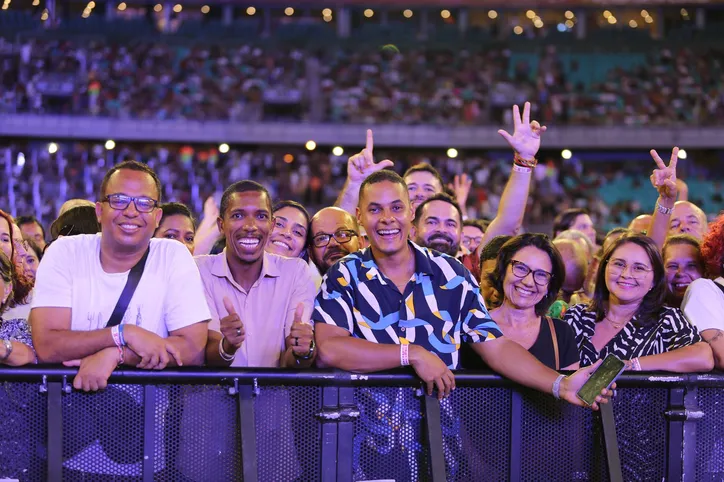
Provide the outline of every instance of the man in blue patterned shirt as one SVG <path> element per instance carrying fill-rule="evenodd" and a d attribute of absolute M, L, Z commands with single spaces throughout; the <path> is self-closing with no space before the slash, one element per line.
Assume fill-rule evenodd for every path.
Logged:
<path fill-rule="evenodd" d="M 577 405 L 583 405 L 575 394 L 596 367 L 580 370 L 567 378 L 544 366 L 518 344 L 505 338 L 486 310 L 477 283 L 468 271 L 454 258 L 420 247 L 408 240 L 413 218 L 407 187 L 400 176 L 388 169 L 372 173 L 361 185 L 357 214 L 370 239 L 370 247 L 342 259 L 327 272 L 316 300 L 313 316 L 319 353 L 318 364 L 357 372 L 374 372 L 410 364 L 426 385 L 428 394 L 437 386 L 439 397 L 447 396 L 456 387 L 452 369 L 458 368 L 460 343 L 469 343 L 492 369 L 519 383 L 557 396 Z M 596 401 L 606 403 L 608 393 L 605 389 Z"/>

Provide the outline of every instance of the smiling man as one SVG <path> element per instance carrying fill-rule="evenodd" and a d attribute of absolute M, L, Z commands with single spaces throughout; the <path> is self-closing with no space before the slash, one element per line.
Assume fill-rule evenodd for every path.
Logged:
<path fill-rule="evenodd" d="M 341 208 L 333 207 L 327 207 L 316 213 L 310 224 L 310 238 L 309 249 L 310 257 L 322 276 L 338 261 L 347 255 L 360 249 L 358 222 L 353 216 Z"/>
<path fill-rule="evenodd" d="M 162 369 L 169 365 L 203 365 L 210 314 L 205 302 L 199 273 L 189 252 L 180 242 L 163 239 L 151 239 L 161 217 L 159 205 L 162 189 L 158 176 L 146 165 L 131 161 L 113 166 L 103 178 L 95 211 L 102 228 L 101 234 L 85 234 L 60 237 L 48 247 L 38 269 L 30 319 L 34 344 L 40 363 L 61 363 L 80 367 L 72 382 L 75 388 L 90 391 L 105 389 L 111 373 L 121 364 L 147 369 Z M 90 472 L 112 476 L 141 476 L 141 457 L 117 459 L 110 450 L 107 454 L 97 439 L 84 432 L 81 437 L 70 435 L 71 445 L 77 448 L 64 464 L 63 468 L 83 473 L 68 478 L 82 480 L 97 479 Z M 137 386 L 110 386 L 104 396 L 124 403 L 124 410 L 104 413 L 103 423 L 113 427 L 142 422 L 143 408 L 127 400 L 142 399 L 143 389 Z M 114 434 L 120 446 L 133 447 L 139 440 L 121 429 Z M 163 394 L 159 393 L 159 403 L 165 403 Z"/>
<path fill-rule="evenodd" d="M 452 197 L 441 192 L 422 202 L 415 210 L 414 226 L 415 242 L 420 245 L 454 257 L 459 253 L 462 233 L 462 213 L 459 207 Z"/>
<path fill-rule="evenodd" d="M 264 251 L 272 230 L 272 206 L 268 191 L 256 182 L 245 180 L 232 184 L 222 195 L 217 226 L 227 241 L 225 251 L 216 255 L 196 257 L 211 315 L 206 353 L 207 364 L 221 366 L 286 367 L 309 367 L 316 355 L 312 325 L 308 323 L 316 290 L 307 265 L 302 259 L 281 256 Z"/>
<path fill-rule="evenodd" d="M 451 370 L 458 368 L 460 343 L 470 343 L 474 350 L 493 369 L 517 382 L 560 397 L 581 406 L 576 393 L 593 370 L 587 369 L 566 377 L 544 366 L 520 345 L 504 337 L 484 306 L 477 283 L 466 268 L 455 259 L 420 247 L 407 239 L 412 226 L 412 212 L 407 186 L 400 176 L 388 169 L 371 174 L 361 185 L 359 194 L 358 219 L 369 235 L 370 247 L 346 257 L 328 271 L 316 299 L 314 315 L 320 364 L 356 372 L 372 372 L 410 365 L 425 384 L 430 395 L 436 386 L 439 398 L 446 396 L 455 388 L 455 378 Z"/>

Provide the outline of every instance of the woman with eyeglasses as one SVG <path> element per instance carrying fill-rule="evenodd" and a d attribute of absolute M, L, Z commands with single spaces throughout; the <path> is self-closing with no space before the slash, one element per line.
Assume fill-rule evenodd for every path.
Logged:
<path fill-rule="evenodd" d="M 560 320 L 546 316 L 548 310 L 557 297 L 562 284 L 565 271 L 561 256 L 545 234 L 528 234 L 517 235 L 504 243 L 498 254 L 496 267 L 488 276 L 492 286 L 502 297 L 502 304 L 489 312 L 505 336 L 513 340 L 525 348 L 542 363 L 555 370 L 574 370 L 578 368 L 579 360 L 573 332 L 569 326 Z M 467 368 L 472 368 L 468 362 L 469 358 L 466 353 L 463 362 Z"/>
<path fill-rule="evenodd" d="M 715 366 L 711 350 L 702 339 L 696 328 L 689 323 L 678 308 L 667 307 L 663 304 L 667 295 L 666 279 L 663 261 L 656 244 L 647 236 L 640 234 L 625 234 L 614 242 L 604 253 L 596 277 L 596 286 L 591 303 L 577 305 L 566 312 L 564 320 L 574 329 L 582 366 L 590 365 L 612 353 L 627 362 L 627 369 L 652 371 L 659 370 L 684 373 L 710 370 Z"/>

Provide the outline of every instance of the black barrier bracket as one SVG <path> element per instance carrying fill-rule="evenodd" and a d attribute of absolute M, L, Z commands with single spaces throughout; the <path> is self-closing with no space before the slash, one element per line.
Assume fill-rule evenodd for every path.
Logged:
<path fill-rule="evenodd" d="M 321 453 L 321 482 L 336 482 L 337 450 L 338 428 L 337 424 L 339 420 L 325 415 L 338 411 L 339 397 L 338 389 L 334 387 L 324 387 L 322 394 L 322 410 L 316 417 L 321 423 L 322 442 Z"/>
<path fill-rule="evenodd" d="M 353 477 L 354 426 L 353 418 L 345 421 L 338 421 L 337 426 L 338 437 L 337 442 L 337 482 L 351 482 Z M 339 389 L 339 410 L 357 410 L 355 399 L 355 389 L 350 387 L 343 387 Z"/>
<path fill-rule="evenodd" d="M 253 398 L 255 394 L 255 390 L 253 386 L 248 384 L 240 385 L 235 378 L 233 390 L 235 390 L 238 398 L 238 412 L 240 431 L 240 438 L 242 462 L 243 482 L 258 482 L 258 471 L 254 403 Z M 232 395 L 232 388 L 228 391 Z"/>
<path fill-rule="evenodd" d="M 144 388 L 144 418 L 143 461 L 142 468 L 143 478 L 143 482 L 154 482 L 155 445 L 155 418 L 156 396 L 156 386 L 147 384 Z"/>
<path fill-rule="evenodd" d="M 600 404 L 600 409 L 601 419 L 609 478 L 610 482 L 624 482 L 623 477 L 618 444 L 613 407 L 612 403 Z"/>
<path fill-rule="evenodd" d="M 517 390 L 511 390 L 511 408 L 510 431 L 511 435 L 510 442 L 510 463 L 509 467 L 510 475 L 509 481 L 513 482 L 517 482 L 521 480 L 522 461 L 521 458 L 522 432 L 522 394 Z"/>
<path fill-rule="evenodd" d="M 47 441 L 48 445 L 47 476 L 47 480 L 60 482 L 62 479 L 63 457 L 63 428 L 62 405 L 62 387 L 61 382 L 49 382 L 47 386 L 48 399 L 47 404 L 48 413 L 47 418 Z"/>
<path fill-rule="evenodd" d="M 704 414 L 698 404 L 698 391 L 696 387 L 691 385 L 686 387 L 671 389 L 669 393 L 669 406 L 664 415 L 668 419 L 667 433 L 668 437 L 667 470 L 667 480 L 674 480 L 684 482 L 694 482 L 696 475 L 696 426 L 699 419 L 703 418 Z"/>
<path fill-rule="evenodd" d="M 424 398 L 425 422 L 425 431 L 429 450 L 431 474 L 432 474 L 431 480 L 434 482 L 446 482 L 446 474 L 441 422 L 441 412 L 440 401 L 434 396 L 430 396 L 426 394 Z"/>

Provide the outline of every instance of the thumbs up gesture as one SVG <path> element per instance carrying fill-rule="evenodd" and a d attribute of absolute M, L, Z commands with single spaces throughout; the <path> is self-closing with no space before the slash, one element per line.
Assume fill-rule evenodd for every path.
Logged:
<path fill-rule="evenodd" d="M 303 357 L 309 355 L 311 349 L 312 341 L 314 337 L 314 333 L 312 325 L 307 322 L 303 321 L 304 304 L 299 303 L 296 308 L 293 322 L 288 340 L 288 343 L 291 345 L 294 355 Z"/>
<path fill-rule="evenodd" d="M 220 319 L 220 330 L 229 345 L 233 347 L 234 351 L 240 347 L 245 338 L 245 333 L 244 326 L 231 301 L 228 297 L 223 297 L 223 303 L 228 315 Z"/>

